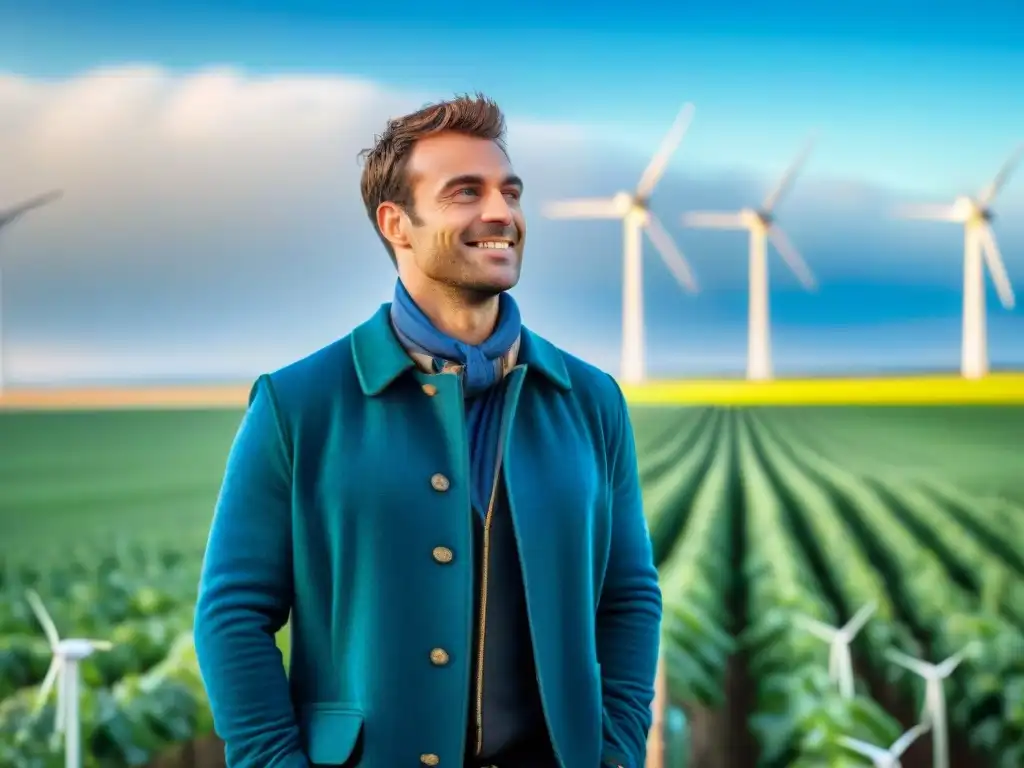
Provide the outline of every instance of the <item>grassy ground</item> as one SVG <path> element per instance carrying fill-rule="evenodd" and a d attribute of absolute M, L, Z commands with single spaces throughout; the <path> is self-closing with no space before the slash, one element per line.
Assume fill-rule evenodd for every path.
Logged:
<path fill-rule="evenodd" d="M 155 538 L 168 537 L 187 545 L 199 544 L 208 526 L 227 452 L 242 413 L 236 409 L 179 411 L 10 412 L 0 415 L 0 524 L 3 530 L 0 551 L 32 552 L 42 556 L 68 544 L 100 542 L 118 534 Z"/>
<path fill-rule="evenodd" d="M 183 544 L 200 546 L 205 538 L 228 450 L 242 413 L 237 407 L 192 410 L 12 411 L 0 415 L 0 552 L 57 553 L 69 543 L 101 542 L 119 534 L 158 538 L 168 535 Z M 808 407 L 799 409 L 801 420 L 851 446 L 849 461 L 881 461 L 909 472 L 937 473 L 987 488 L 992 494 L 1020 488 L 1020 435 L 1024 434 L 1024 406 L 934 407 L 891 406 L 887 407 Z M 663 421 L 661 409 L 638 405 L 632 409 L 640 452 L 657 450 Z"/>

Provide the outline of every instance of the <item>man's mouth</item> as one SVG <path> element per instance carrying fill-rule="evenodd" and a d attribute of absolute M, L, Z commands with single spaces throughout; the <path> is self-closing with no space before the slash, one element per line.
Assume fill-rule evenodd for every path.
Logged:
<path fill-rule="evenodd" d="M 490 240 L 468 241 L 467 245 L 478 248 L 501 250 L 509 249 L 512 245 L 511 241 L 504 239 L 494 240 Z"/>

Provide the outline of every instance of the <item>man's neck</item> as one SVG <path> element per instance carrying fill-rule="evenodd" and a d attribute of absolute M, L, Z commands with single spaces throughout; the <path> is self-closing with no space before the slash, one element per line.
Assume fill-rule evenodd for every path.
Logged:
<path fill-rule="evenodd" d="M 481 299 L 474 296 L 467 296 L 465 291 L 435 283 L 403 282 L 407 290 L 421 310 L 441 332 L 466 344 L 477 345 L 483 342 L 493 333 L 498 319 L 499 296 L 491 296 Z"/>

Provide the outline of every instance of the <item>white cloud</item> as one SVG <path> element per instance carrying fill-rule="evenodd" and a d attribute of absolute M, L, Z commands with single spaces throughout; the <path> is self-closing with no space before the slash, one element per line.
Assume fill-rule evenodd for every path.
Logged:
<path fill-rule="evenodd" d="M 383 126 L 387 118 L 419 107 L 424 100 L 386 90 L 369 81 L 330 76 L 250 76 L 228 69 L 212 69 L 177 77 L 156 68 L 140 66 L 97 70 L 66 81 L 29 81 L 15 76 L 0 77 L 0 113 L 9 117 L 0 126 L 0 152 L 6 167 L 0 192 L 12 200 L 52 186 L 66 189 L 66 198 L 34 230 L 32 239 L 52 257 L 68 242 L 76 244 L 76 260 L 134 260 L 142 242 L 162 237 L 177 237 L 179 257 L 206 260 L 209 253 L 196 253 L 195 235 L 210 239 L 230 236 L 231 230 L 248 227 L 275 238 L 303 225 L 295 219 L 308 205 L 343 215 L 360 214 L 350 222 L 370 233 L 359 206 L 357 154 Z M 566 145 L 579 139 L 580 131 L 572 126 L 511 123 L 511 145 Z M 102 233 L 116 229 L 116 240 Z"/>
<path fill-rule="evenodd" d="M 2 235 L 9 367 L 26 378 L 101 374 L 135 357 L 140 370 L 201 368 L 215 375 L 239 365 L 212 361 L 203 344 L 236 351 L 245 371 L 265 358 L 245 350 L 274 338 L 274 348 L 293 356 L 346 331 L 387 297 L 394 274 L 361 207 L 357 154 L 391 118 L 444 95 L 390 91 L 371 81 L 328 75 L 252 75 L 222 67 L 180 75 L 142 64 L 95 70 L 61 81 L 0 74 L 0 206 L 53 187 L 66 190 L 60 203 L 27 217 Z M 591 126 L 548 123 L 510 114 L 509 141 L 514 162 L 527 181 L 531 244 L 519 294 L 534 327 L 584 346 L 604 345 L 586 327 L 598 294 L 616 300 L 619 277 L 619 227 L 613 222 L 546 222 L 536 212 L 541 201 L 566 195 L 609 195 L 640 177 L 637 155 L 599 140 Z M 853 214 L 878 218 L 890 195 L 853 181 L 808 178 L 799 183 L 783 214 L 788 230 L 822 277 L 880 269 L 895 281 L 910 274 L 904 265 L 915 263 L 914 280 L 939 284 L 958 279 L 956 233 L 937 226 L 910 245 L 894 239 L 892 224 L 862 224 Z M 677 215 L 686 208 L 754 203 L 770 182 L 735 176 L 687 178 L 685 161 L 668 174 L 655 196 L 655 208 L 680 240 L 707 291 L 745 282 L 741 235 L 682 233 Z M 672 278 L 649 252 L 650 312 L 658 315 L 658 287 Z M 1012 275 L 1024 263 L 1004 241 Z M 686 300 L 688 307 L 708 306 L 712 297 Z M 603 309 L 617 329 L 618 306 Z M 66 348 L 89 349 L 90 355 L 55 353 Z M 596 354 L 611 367 L 618 355 Z"/>

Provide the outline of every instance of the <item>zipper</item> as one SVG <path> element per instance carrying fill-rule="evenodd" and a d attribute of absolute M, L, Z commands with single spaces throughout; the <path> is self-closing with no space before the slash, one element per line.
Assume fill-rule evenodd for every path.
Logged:
<path fill-rule="evenodd" d="M 475 754 L 480 755 L 483 745 L 483 702 L 484 664 L 486 637 L 486 623 L 488 596 L 488 580 L 490 545 L 490 529 L 500 481 L 504 442 L 504 424 L 501 424 L 499 430 L 499 440 L 494 471 L 494 478 L 483 526 L 483 536 L 481 570 L 480 614 L 479 618 L 476 681 L 476 719 L 477 741 Z"/>
<path fill-rule="evenodd" d="M 516 544 L 516 550 L 519 556 L 519 565 L 522 576 L 527 608 L 528 623 L 530 639 L 534 649 L 536 648 L 536 639 L 533 625 L 529 618 L 529 590 L 527 582 L 527 576 L 522 559 L 521 542 L 514 509 L 514 501 L 510 492 L 508 497 L 509 513 Z M 551 746 L 557 765 L 564 768 L 566 763 L 560 754 L 554 739 L 550 716 L 548 711 L 547 700 L 544 694 L 544 687 L 540 674 L 540 669 L 538 664 L 537 673 L 537 681 L 545 723 L 551 740 Z M 516 365 L 513 370 L 526 366 Z"/>

